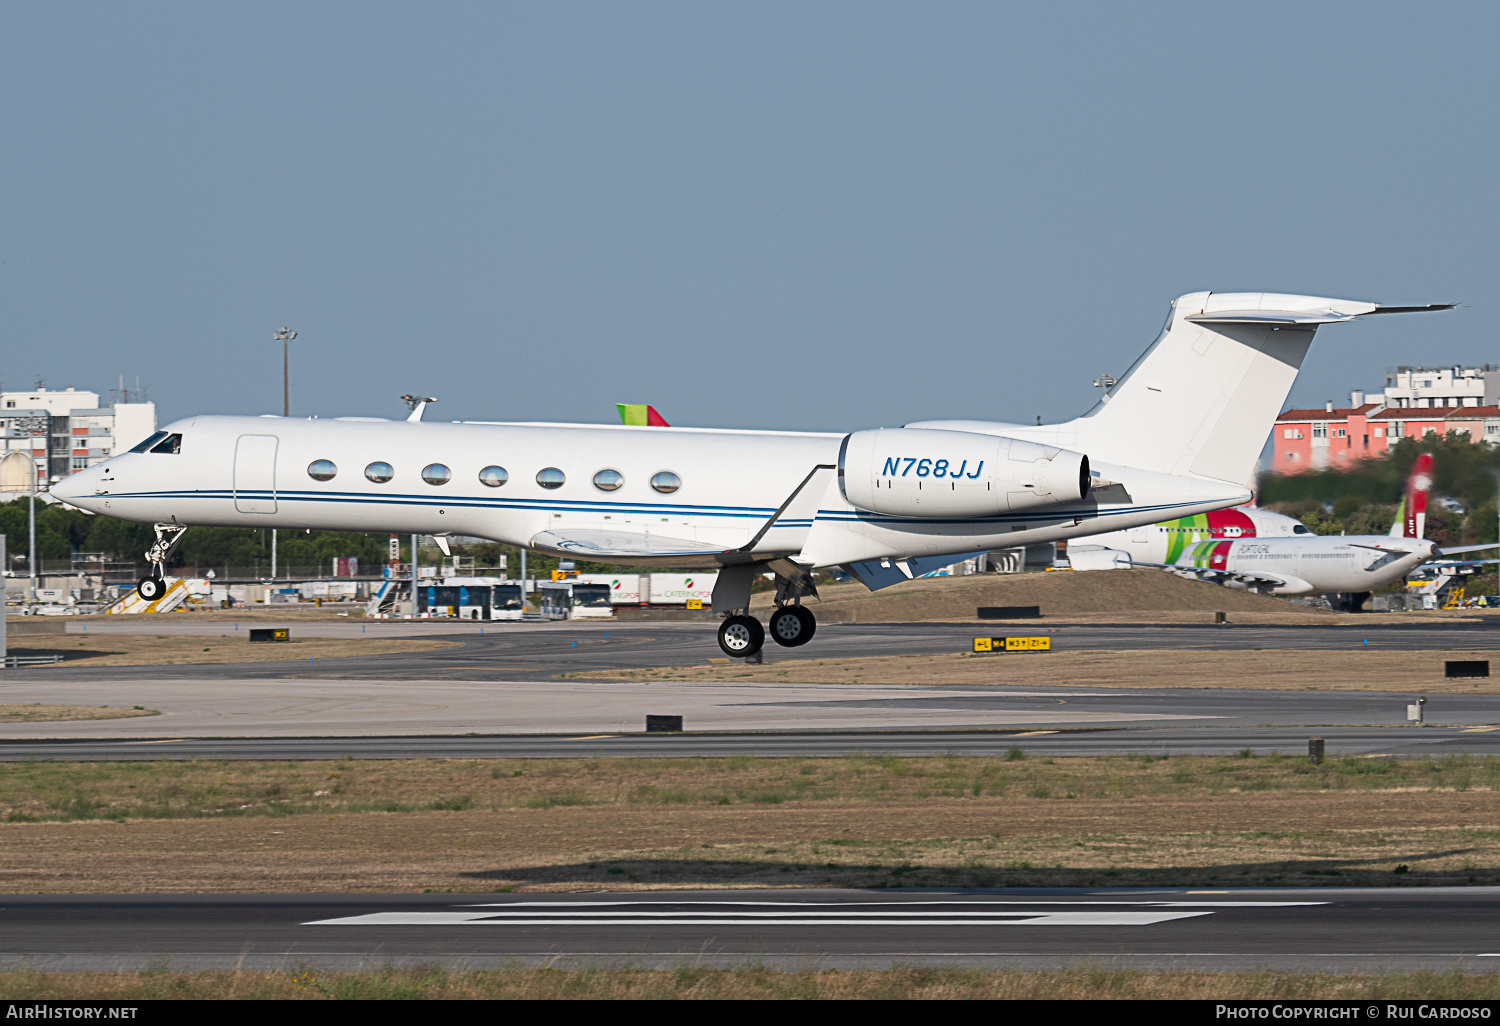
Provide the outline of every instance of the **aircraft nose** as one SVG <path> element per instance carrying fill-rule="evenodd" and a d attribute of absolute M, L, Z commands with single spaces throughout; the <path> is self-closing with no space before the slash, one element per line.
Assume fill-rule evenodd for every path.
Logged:
<path fill-rule="evenodd" d="M 64 502 L 84 508 L 91 508 L 88 502 L 95 494 L 99 487 L 99 471 L 97 467 L 82 469 L 55 482 L 49 490 L 54 497 Z"/>

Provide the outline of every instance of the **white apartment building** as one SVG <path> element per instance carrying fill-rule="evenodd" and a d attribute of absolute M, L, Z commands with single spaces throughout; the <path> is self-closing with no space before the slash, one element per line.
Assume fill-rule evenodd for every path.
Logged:
<path fill-rule="evenodd" d="M 1423 367 L 1401 366 L 1387 370 L 1383 394 L 1385 407 L 1395 408 L 1456 408 L 1500 405 L 1500 367 L 1487 364 L 1480 367 L 1447 366 L 1443 367 Z M 1366 400 L 1364 393 L 1357 392 L 1352 395 L 1354 407 L 1367 402 L 1381 402 L 1381 397 L 1373 395 Z"/>
<path fill-rule="evenodd" d="M 153 433 L 156 428 L 156 412 L 153 402 L 121 403 L 100 407 L 100 394 L 70 387 L 60 391 L 39 386 L 31 391 L 0 391 L 0 455 L 13 451 L 30 451 L 44 486 L 125 450 Z"/>

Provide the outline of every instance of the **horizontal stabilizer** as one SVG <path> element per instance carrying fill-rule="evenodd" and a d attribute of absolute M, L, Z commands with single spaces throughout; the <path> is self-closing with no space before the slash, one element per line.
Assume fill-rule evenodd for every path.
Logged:
<path fill-rule="evenodd" d="M 1500 543 L 1487 543 L 1485 544 L 1479 544 L 1460 546 L 1445 546 L 1439 549 L 1438 556 L 1446 556 L 1470 552 L 1481 551 L 1500 547 Z"/>
<path fill-rule="evenodd" d="M 1456 308 L 1457 304 L 1432 304 L 1417 306 L 1382 306 L 1370 303 L 1341 300 L 1325 303 L 1321 307 L 1301 308 L 1293 304 L 1286 304 L 1287 308 L 1226 309 L 1222 310 L 1206 309 L 1202 313 L 1186 315 L 1185 320 L 1200 324 L 1297 325 L 1314 326 L 1322 324 L 1351 321 L 1360 316 L 1382 313 L 1400 313 L 1431 312 Z M 1270 299 L 1278 298 L 1297 299 L 1304 297 L 1268 297 Z"/>

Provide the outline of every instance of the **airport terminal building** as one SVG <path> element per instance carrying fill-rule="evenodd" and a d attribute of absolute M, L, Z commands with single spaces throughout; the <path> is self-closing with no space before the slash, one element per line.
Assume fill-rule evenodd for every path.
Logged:
<path fill-rule="evenodd" d="M 32 391 L 0 391 L 0 457 L 14 451 L 30 452 L 42 487 L 102 461 L 149 436 L 156 428 L 155 403 L 126 401 L 100 407 L 100 394 L 69 387 L 60 391 L 39 386 Z"/>

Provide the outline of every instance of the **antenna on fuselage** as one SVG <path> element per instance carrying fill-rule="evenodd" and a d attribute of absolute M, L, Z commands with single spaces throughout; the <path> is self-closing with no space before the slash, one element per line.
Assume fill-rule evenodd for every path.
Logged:
<path fill-rule="evenodd" d="M 434 397 L 424 397 L 408 394 L 400 397 L 411 412 L 407 418 L 408 422 L 417 422 L 421 421 L 425 407 L 429 403 L 439 401 Z"/>

